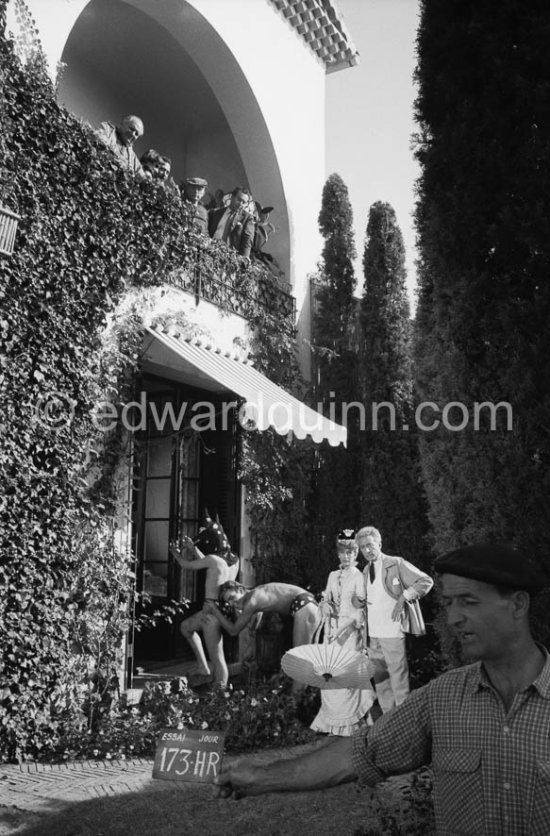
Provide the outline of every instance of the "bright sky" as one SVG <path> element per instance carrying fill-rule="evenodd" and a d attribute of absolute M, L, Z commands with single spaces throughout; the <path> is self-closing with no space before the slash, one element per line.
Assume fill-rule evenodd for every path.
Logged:
<path fill-rule="evenodd" d="M 413 304 L 415 281 L 415 235 L 411 213 L 414 207 L 414 184 L 420 170 L 410 150 L 411 134 L 416 130 L 413 118 L 413 105 L 415 94 L 412 77 L 416 62 L 415 41 L 419 12 L 419 0 L 335 0 L 360 55 L 359 66 L 327 75 L 327 138 L 326 175 L 337 172 L 348 186 L 354 214 L 357 248 L 359 257 L 356 267 L 358 290 L 363 286 L 362 259 L 369 208 L 376 200 L 389 202 L 395 210 L 406 246 L 409 293 Z"/>

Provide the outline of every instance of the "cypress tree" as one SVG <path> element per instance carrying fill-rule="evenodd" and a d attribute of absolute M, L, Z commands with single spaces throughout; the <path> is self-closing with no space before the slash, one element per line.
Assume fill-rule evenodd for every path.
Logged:
<path fill-rule="evenodd" d="M 353 295 L 356 283 L 353 265 L 355 254 L 352 210 L 346 185 L 338 174 L 331 174 L 324 187 L 318 225 L 325 240 L 317 293 L 317 307 L 312 326 L 314 348 L 316 401 L 323 404 L 323 412 L 338 423 L 346 420 L 342 405 L 357 400 L 357 359 L 354 341 L 357 302 Z M 317 451 L 312 511 L 314 558 L 311 567 L 314 588 L 323 588 L 329 572 L 337 566 L 335 542 L 337 530 L 342 527 L 355 528 L 359 515 L 358 494 L 357 423 L 348 419 L 348 447 L 330 448 L 326 443 Z"/>
<path fill-rule="evenodd" d="M 550 282 L 550 60 L 550 6 L 541 0 L 469 0 L 423 0 L 418 43 L 419 95 L 416 106 L 421 135 L 416 152 L 422 166 L 417 213 L 420 254 L 420 286 L 416 336 L 418 384 L 422 400 L 436 402 L 441 410 L 452 401 L 461 403 L 447 413 L 454 430 L 440 426 L 421 435 L 421 454 L 435 547 L 439 552 L 466 542 L 495 537 L 511 540 L 542 563 L 549 560 L 550 435 L 547 427 L 550 404 Z M 489 410 L 480 411 L 475 425 L 476 402 L 509 403 L 500 408 L 491 430 Z M 467 416 L 468 426 L 456 430 Z"/>
<path fill-rule="evenodd" d="M 378 202 L 370 207 L 363 261 L 365 279 L 360 320 L 360 380 L 362 397 L 365 407 L 365 430 L 361 434 L 361 523 L 375 525 L 382 532 L 384 549 L 390 553 L 404 555 L 419 565 L 427 564 L 425 538 L 427 528 L 425 503 L 421 484 L 413 401 L 410 309 L 406 286 L 405 248 L 394 210 L 388 203 Z"/>

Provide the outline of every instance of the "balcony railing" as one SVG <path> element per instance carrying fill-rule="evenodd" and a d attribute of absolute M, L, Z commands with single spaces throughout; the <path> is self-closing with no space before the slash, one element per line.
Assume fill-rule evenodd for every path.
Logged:
<path fill-rule="evenodd" d="M 254 305 L 259 305 L 270 314 L 285 318 L 295 319 L 295 299 L 282 285 L 284 280 L 267 269 L 260 260 L 253 259 L 249 262 L 223 244 L 193 233 L 187 232 L 186 248 L 182 253 L 182 269 L 173 271 L 170 276 L 171 284 L 194 295 L 197 303 L 203 299 L 220 307 L 248 318 Z"/>

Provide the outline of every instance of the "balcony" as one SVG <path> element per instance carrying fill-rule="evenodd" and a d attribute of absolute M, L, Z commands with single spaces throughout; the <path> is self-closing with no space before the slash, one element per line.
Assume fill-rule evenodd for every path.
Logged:
<path fill-rule="evenodd" d="M 193 295 L 197 304 L 203 299 L 223 309 L 247 318 L 259 306 L 270 315 L 295 322 L 295 298 L 288 292 L 286 279 L 265 266 L 262 261 L 254 258 L 249 262 L 223 244 L 195 233 L 188 229 L 185 235 L 185 246 L 181 251 L 181 269 L 172 270 L 169 277 L 170 284 Z"/>

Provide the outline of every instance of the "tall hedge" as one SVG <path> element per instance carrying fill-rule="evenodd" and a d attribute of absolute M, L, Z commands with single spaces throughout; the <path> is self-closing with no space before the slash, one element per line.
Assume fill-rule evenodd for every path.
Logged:
<path fill-rule="evenodd" d="M 422 487 L 418 450 L 418 439 L 414 421 L 410 309 L 406 285 L 405 248 L 394 210 L 388 203 L 378 202 L 370 207 L 363 260 L 364 280 L 359 332 L 360 381 L 362 400 L 365 406 L 365 428 L 361 435 L 361 523 L 375 525 L 382 532 L 384 549 L 387 553 L 404 555 L 419 564 L 427 564 L 426 545 L 427 522 L 425 501 Z"/>
<path fill-rule="evenodd" d="M 355 527 L 359 518 L 359 497 L 356 488 L 359 481 L 358 436 L 358 413 L 352 409 L 347 413 L 343 406 L 358 400 L 355 335 L 357 303 L 354 294 L 356 283 L 353 262 L 355 251 L 352 210 L 347 187 L 338 174 L 332 174 L 325 183 L 319 217 L 319 229 L 324 239 L 317 297 L 317 309 L 313 316 L 313 338 L 316 368 L 314 387 L 315 401 L 323 404 L 324 413 L 339 423 L 346 423 L 348 431 L 348 447 L 330 448 L 327 443 L 317 452 L 312 499 L 312 569 L 315 586 L 323 590 L 329 572 L 337 566 L 335 539 L 338 528 Z"/>
<path fill-rule="evenodd" d="M 420 131 L 417 153 L 422 167 L 417 214 L 420 255 L 420 285 L 416 338 L 418 384 L 422 400 L 437 402 L 440 408 L 454 400 L 466 405 L 472 418 L 475 402 L 509 402 L 514 413 L 510 430 L 504 409 L 491 432 L 488 411 L 476 430 L 472 422 L 462 431 L 439 429 L 421 434 L 421 453 L 435 547 L 438 551 L 483 538 L 496 537 L 512 540 L 543 563 L 549 564 L 550 437 L 547 426 L 550 407 L 550 161 L 550 6 L 541 0 L 447 0 L 423 0 L 418 43 L 418 73 L 419 93 L 416 108 Z M 455 408 L 451 422 L 460 424 L 461 413 Z"/>

